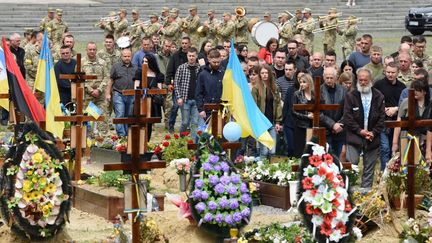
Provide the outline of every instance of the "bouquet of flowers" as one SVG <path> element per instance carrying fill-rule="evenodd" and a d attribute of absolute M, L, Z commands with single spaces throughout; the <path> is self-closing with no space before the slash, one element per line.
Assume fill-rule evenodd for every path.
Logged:
<path fill-rule="evenodd" d="M 170 166 L 176 168 L 177 172 L 177 174 L 188 174 L 191 166 L 191 163 L 189 159 L 187 158 L 183 158 L 179 159 L 175 159 L 170 162 Z"/>
<path fill-rule="evenodd" d="M 244 170 L 244 176 L 251 180 L 253 180 L 265 182 L 272 183 L 276 184 L 280 186 L 285 186 L 289 185 L 288 181 L 293 181 L 298 179 L 298 173 L 291 170 L 293 165 L 299 164 L 299 160 L 290 158 L 285 161 L 277 163 L 271 163 L 267 160 L 258 161 L 254 163 L 247 163 Z"/>
<path fill-rule="evenodd" d="M 431 243 L 432 241 L 432 226 L 431 222 L 428 223 L 423 225 L 417 221 L 411 218 L 410 217 L 402 226 L 403 230 L 399 237 L 400 237 L 403 242 L 420 242 Z"/>
<path fill-rule="evenodd" d="M 169 135 L 170 134 L 165 135 L 164 140 L 158 145 L 154 146 L 154 153 L 157 155 L 162 153 L 162 158 L 166 161 L 171 161 L 175 159 L 182 158 L 192 159 L 194 151 L 187 149 L 187 144 L 191 144 L 193 142 L 188 132 L 183 132 L 179 134 L 173 134 L 173 136 Z"/>
<path fill-rule="evenodd" d="M 122 153 L 127 151 L 127 137 L 121 137 L 123 138 L 118 138 L 115 140 L 113 140 L 115 143 L 114 147 L 116 151 L 120 152 Z"/>
<path fill-rule="evenodd" d="M 274 223 L 269 225 L 254 229 L 245 233 L 242 237 L 239 238 L 239 243 L 256 242 L 282 242 L 305 243 L 312 243 L 314 242 L 310 234 L 303 224 L 292 224 L 289 226 L 285 226 L 278 223 Z"/>
<path fill-rule="evenodd" d="M 318 145 L 313 145 L 311 149 L 312 154 L 308 157 L 303 155 L 301 186 L 301 196 L 300 201 L 301 211 L 305 218 L 305 223 L 311 227 L 313 238 L 318 233 L 317 239 L 320 241 L 328 240 L 338 242 L 343 238 L 349 235 L 350 230 L 347 226 L 350 222 L 350 216 L 354 217 L 353 213 L 356 209 L 352 209 L 352 205 L 349 200 L 348 187 L 338 165 L 334 163 L 332 155 L 328 154 L 322 146 Z"/>
<path fill-rule="evenodd" d="M 189 199 L 193 216 L 200 226 L 204 227 L 210 231 L 221 236 L 229 236 L 229 228 L 240 228 L 249 222 L 251 214 L 251 204 L 252 200 L 247 183 L 243 182 L 240 175 L 235 172 L 234 167 L 231 162 L 228 161 L 225 153 L 217 142 L 207 134 L 203 134 L 200 138 L 198 154 L 198 160 L 194 168 L 194 179 Z"/>

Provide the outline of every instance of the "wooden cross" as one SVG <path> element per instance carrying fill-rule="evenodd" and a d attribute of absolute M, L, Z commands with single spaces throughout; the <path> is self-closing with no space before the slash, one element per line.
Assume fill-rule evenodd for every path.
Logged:
<path fill-rule="evenodd" d="M 77 59 L 76 72 L 72 74 L 61 74 L 60 77 L 62 79 L 71 79 L 71 86 L 72 100 L 76 102 L 76 114 L 71 116 L 56 116 L 55 121 L 71 122 L 75 124 L 71 126 L 72 130 L 71 143 L 71 148 L 75 148 L 76 151 L 75 156 L 75 166 L 73 174 L 73 179 L 76 181 L 80 180 L 81 171 L 81 167 L 82 149 L 86 147 L 86 131 L 84 126 L 83 128 L 83 123 L 87 121 L 103 121 L 105 117 L 101 116 L 97 119 L 90 116 L 84 115 L 83 111 L 84 89 L 84 84 L 86 80 L 97 79 L 97 75 L 87 75 L 83 72 L 81 72 L 81 54 L 77 53 Z"/>
<path fill-rule="evenodd" d="M 128 149 L 131 153 L 131 159 L 130 163 L 118 164 L 104 164 L 104 171 L 121 170 L 130 172 L 133 179 L 132 188 L 132 208 L 135 209 L 139 208 L 138 201 L 138 196 L 136 192 L 136 182 L 138 182 L 140 170 L 146 170 L 166 167 L 166 161 L 142 161 L 139 156 L 147 151 L 147 140 L 148 136 L 147 131 L 147 124 L 152 123 L 157 123 L 161 122 L 161 117 L 151 117 L 151 98 L 147 95 L 158 94 L 167 94 L 167 89 L 147 89 L 147 64 L 143 64 L 142 69 L 142 81 L 141 85 L 143 89 L 125 90 L 121 93 L 124 95 L 134 95 L 134 113 L 133 117 L 121 118 L 112 119 L 114 124 L 127 124 L 131 125 L 129 129 L 130 130 L 128 138 Z M 140 224 L 139 220 L 135 220 L 137 212 L 133 212 L 132 217 L 134 220 L 132 226 L 132 242 L 136 243 L 140 242 Z"/>
<path fill-rule="evenodd" d="M 208 104 L 204 104 L 204 110 L 211 110 L 211 116 L 212 130 L 211 132 L 214 138 L 218 139 L 218 135 L 223 131 L 219 131 L 220 124 L 219 123 L 219 111 L 220 111 L 225 107 L 221 104 L 217 103 L 206 103 Z M 231 149 L 237 149 L 241 147 L 241 143 L 239 142 L 221 142 L 220 144 L 224 150 Z M 196 150 L 198 147 L 198 145 L 194 143 L 195 144 L 188 144 L 188 149 L 192 150 Z M 225 122 L 223 119 L 222 122 L 223 123 L 221 127 L 223 128 Z"/>
<path fill-rule="evenodd" d="M 415 98 L 414 89 L 409 89 L 408 102 L 408 113 L 407 120 L 399 121 L 386 121 L 385 123 L 387 127 L 392 128 L 400 127 L 401 128 L 407 128 L 408 132 L 412 135 L 414 135 L 415 129 L 421 127 L 432 126 L 432 119 L 425 119 L 419 120 L 416 116 L 416 103 Z M 409 146 L 408 154 L 407 173 L 408 171 L 407 180 L 407 188 L 408 194 L 407 209 L 409 218 L 415 218 L 415 207 L 414 203 L 415 185 L 415 154 L 414 145 Z"/>

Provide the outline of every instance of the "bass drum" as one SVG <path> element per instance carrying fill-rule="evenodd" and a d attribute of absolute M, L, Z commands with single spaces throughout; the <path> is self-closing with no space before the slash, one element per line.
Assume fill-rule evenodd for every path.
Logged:
<path fill-rule="evenodd" d="M 255 44 L 256 44 L 261 47 L 265 47 L 267 43 L 270 38 L 274 38 L 279 39 L 279 30 L 277 26 L 277 25 L 272 22 L 262 21 L 260 21 L 254 25 L 251 32 L 252 38 Z"/>

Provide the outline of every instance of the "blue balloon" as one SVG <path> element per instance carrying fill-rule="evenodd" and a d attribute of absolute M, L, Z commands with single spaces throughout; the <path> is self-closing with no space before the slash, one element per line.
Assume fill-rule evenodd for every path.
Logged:
<path fill-rule="evenodd" d="M 238 123 L 234 122 L 230 122 L 226 124 L 223 129 L 223 135 L 227 141 L 228 140 L 229 142 L 233 142 L 238 141 L 241 136 L 242 131 L 241 127 Z"/>

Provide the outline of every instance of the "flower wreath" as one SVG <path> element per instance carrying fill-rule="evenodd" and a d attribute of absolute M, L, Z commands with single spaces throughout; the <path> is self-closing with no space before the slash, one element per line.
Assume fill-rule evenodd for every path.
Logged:
<path fill-rule="evenodd" d="M 17 235 L 25 236 L 32 240 L 41 240 L 53 236 L 63 228 L 67 220 L 71 205 L 72 188 L 69 175 L 67 170 L 63 165 L 63 158 L 48 135 L 42 131 L 34 124 L 25 124 L 20 126 L 16 126 L 20 135 L 16 144 L 10 150 L 0 175 L 0 189 L 2 192 L 0 199 L 0 211 L 3 219 Z"/>
<path fill-rule="evenodd" d="M 192 217 L 197 221 L 199 226 L 212 233 L 221 237 L 229 237 L 229 232 L 231 228 L 235 228 L 239 229 L 248 224 L 251 216 L 252 205 L 251 204 L 252 200 L 247 183 L 243 182 L 240 175 L 236 171 L 234 165 L 228 159 L 226 154 L 216 140 L 208 134 L 204 134 L 200 136 L 198 153 L 197 154 L 198 161 L 192 166 L 192 179 L 190 195 L 188 200 L 191 206 Z"/>
<path fill-rule="evenodd" d="M 313 237 L 319 242 L 338 242 L 343 238 L 349 235 L 354 221 L 356 208 L 352 208 L 352 204 L 349 194 L 349 187 L 348 177 L 342 174 L 340 163 L 331 155 L 325 151 L 324 147 L 313 143 L 308 143 L 307 153 L 302 156 L 302 160 L 300 178 L 300 191 L 299 208 L 305 219 L 305 224 L 311 231 Z"/>

